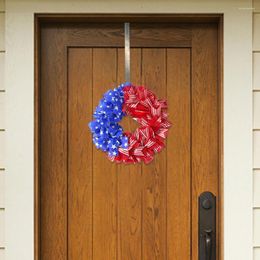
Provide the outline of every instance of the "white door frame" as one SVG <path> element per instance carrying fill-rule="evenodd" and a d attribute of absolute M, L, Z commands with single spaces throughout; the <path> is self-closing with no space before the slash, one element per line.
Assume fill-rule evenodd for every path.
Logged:
<path fill-rule="evenodd" d="M 224 156 L 223 160 L 224 164 L 224 260 L 252 259 L 252 144 L 252 8 L 252 4 L 250 0 L 211 1 L 207 0 L 193 1 L 194 0 L 156 1 L 152 0 L 128 1 L 119 2 L 114 0 L 107 1 L 95 0 L 84 1 L 80 0 L 69 1 L 65 0 L 56 1 L 46 0 L 6 0 L 6 72 L 5 77 L 7 114 L 6 119 L 6 226 L 5 234 L 6 240 L 6 260 L 28 260 L 33 259 L 34 245 L 34 93 L 34 13 L 41 13 L 222 13 L 224 17 L 224 62 L 224 87 L 223 91 L 224 105 Z"/>

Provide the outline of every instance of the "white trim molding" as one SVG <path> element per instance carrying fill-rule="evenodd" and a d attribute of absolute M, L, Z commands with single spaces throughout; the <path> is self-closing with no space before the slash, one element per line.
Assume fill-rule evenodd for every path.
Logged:
<path fill-rule="evenodd" d="M 224 15 L 224 83 L 223 95 L 224 101 L 224 260 L 253 260 L 252 248 L 253 244 L 252 239 L 252 143 L 252 0 L 244 0 L 214 1 L 202 0 L 198 1 L 190 0 L 161 1 L 147 0 L 132 1 L 78 0 L 71 1 L 63 0 L 58 1 L 46 0 L 6 0 L 6 70 L 5 75 L 6 97 L 6 212 L 6 260 L 33 260 L 34 244 L 34 134 L 34 13 L 41 13 L 220 13 Z"/>

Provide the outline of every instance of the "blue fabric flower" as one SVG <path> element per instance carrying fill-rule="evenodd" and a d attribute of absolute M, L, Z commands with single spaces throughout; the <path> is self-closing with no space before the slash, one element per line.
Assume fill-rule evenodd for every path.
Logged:
<path fill-rule="evenodd" d="M 119 124 L 119 123 L 125 115 L 122 110 L 122 108 L 124 101 L 124 94 L 123 90 L 124 86 L 131 84 L 127 82 L 125 84 L 121 84 L 116 88 L 112 90 L 108 90 L 100 101 L 98 106 L 96 108 L 93 117 L 95 119 L 88 124 L 93 135 L 93 141 L 96 147 L 101 150 L 108 153 L 109 156 L 114 156 L 118 155 L 118 150 L 120 147 L 124 149 L 128 149 L 128 138 L 124 135 L 123 128 Z"/>

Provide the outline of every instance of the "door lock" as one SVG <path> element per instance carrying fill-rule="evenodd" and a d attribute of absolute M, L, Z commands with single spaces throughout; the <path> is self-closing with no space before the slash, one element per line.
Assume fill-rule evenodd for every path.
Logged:
<path fill-rule="evenodd" d="M 210 192 L 203 192 L 199 197 L 199 253 L 199 260 L 216 260 L 216 197 Z"/>

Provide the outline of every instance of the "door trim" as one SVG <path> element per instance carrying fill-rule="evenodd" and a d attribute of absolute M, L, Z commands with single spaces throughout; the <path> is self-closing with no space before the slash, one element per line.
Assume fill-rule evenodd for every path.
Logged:
<path fill-rule="evenodd" d="M 224 259 L 224 233 L 223 192 L 223 127 L 223 14 L 109 14 L 35 14 L 34 31 L 34 103 L 34 259 L 36 260 L 40 259 L 40 193 L 39 195 L 40 184 L 39 180 L 40 172 L 39 166 L 40 150 L 39 144 L 40 132 L 39 134 L 40 127 L 39 123 L 40 111 L 40 54 L 40 31 L 42 23 L 51 22 L 55 23 L 70 22 L 112 22 L 110 21 L 121 23 L 126 20 L 132 22 L 169 22 L 192 23 L 218 23 L 218 29 L 219 38 L 218 47 L 218 80 L 219 102 L 218 106 L 219 128 L 219 174 L 219 197 L 218 201 L 219 205 L 219 212 L 218 216 L 219 222 L 219 227 L 217 232 L 219 233 L 218 240 L 220 259 Z"/>

